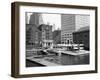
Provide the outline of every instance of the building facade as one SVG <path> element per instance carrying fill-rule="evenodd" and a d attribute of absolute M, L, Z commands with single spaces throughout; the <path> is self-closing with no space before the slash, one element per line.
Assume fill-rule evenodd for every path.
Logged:
<path fill-rule="evenodd" d="M 89 32 L 89 27 L 83 27 L 85 28 L 81 28 L 78 30 L 79 31 L 73 32 L 73 40 L 75 44 L 83 44 L 84 45 L 84 49 L 87 50 L 89 50 L 89 44 L 90 46 L 89 41 L 89 36 L 90 38 L 89 34 L 90 30 Z"/>
<path fill-rule="evenodd" d="M 41 31 L 39 31 L 36 25 L 32 24 L 26 24 L 26 49 L 30 49 L 34 48 L 41 47 Z"/>
<path fill-rule="evenodd" d="M 52 29 L 52 25 L 45 24 L 41 24 L 38 29 L 41 31 L 41 39 L 42 47 L 51 47 L 53 44 L 53 40 Z"/>
<path fill-rule="evenodd" d="M 57 29 L 59 30 L 54 30 L 53 33 L 53 43 L 56 44 L 61 44 L 61 30 Z"/>
<path fill-rule="evenodd" d="M 61 40 L 62 44 L 68 44 L 72 42 L 73 40 L 72 32 L 75 31 L 75 15 L 73 14 L 62 14 L 61 17 Z"/>
<path fill-rule="evenodd" d="M 73 43 L 73 32 L 78 30 L 78 29 L 82 27 L 89 26 L 89 15 L 82 15 L 68 14 L 62 14 L 61 17 L 61 40 L 62 44 L 68 44 Z"/>

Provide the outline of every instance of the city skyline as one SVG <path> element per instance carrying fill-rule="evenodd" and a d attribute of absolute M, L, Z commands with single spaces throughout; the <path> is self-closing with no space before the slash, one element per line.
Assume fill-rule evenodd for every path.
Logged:
<path fill-rule="evenodd" d="M 53 13 L 37 13 L 42 16 L 41 17 L 40 20 L 42 19 L 42 22 L 40 21 L 41 22 L 41 25 L 43 23 L 43 24 L 49 24 L 49 25 L 53 25 L 53 30 L 61 29 L 62 26 L 62 23 L 61 23 L 61 15 L 63 15 L 63 14 L 53 14 Z M 79 30 L 81 27 L 86 27 L 86 26 L 89 26 L 89 23 L 90 23 L 90 16 L 88 15 L 73 14 L 73 15 L 78 16 L 79 19 L 75 21 L 79 23 L 79 21 L 83 21 L 83 20 L 80 19 L 84 19 L 84 22 L 80 22 L 81 23 L 81 26 L 80 26 L 80 24 L 76 25 L 76 28 L 75 31 Z M 26 13 L 27 19 L 26 19 L 26 23 L 29 24 L 30 17 L 32 14 L 34 14 L 34 12 L 28 12 Z M 65 15 L 71 15 L 71 14 L 65 14 Z M 86 22 L 84 23 L 84 22 Z M 36 13 L 36 12 L 35 13 Z M 87 23 L 86 23 L 87 22 Z M 77 23 L 76 23 L 77 24 Z"/>
<path fill-rule="evenodd" d="M 41 14 L 42 20 L 43 18 L 43 23 L 45 24 L 49 24 L 54 26 L 53 30 L 54 28 L 54 30 L 61 29 L 61 15 L 59 14 L 48 14 L 42 13 L 38 13 Z M 26 17 L 27 15 L 27 22 L 25 23 L 29 24 L 30 17 L 33 13 L 34 14 L 34 12 L 32 13 L 28 12 L 30 13 L 27 12 Z"/>

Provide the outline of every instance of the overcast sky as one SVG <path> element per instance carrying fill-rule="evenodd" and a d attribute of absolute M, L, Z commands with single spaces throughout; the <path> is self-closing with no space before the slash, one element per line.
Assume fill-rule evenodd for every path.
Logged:
<path fill-rule="evenodd" d="M 61 29 L 61 15 L 59 14 L 41 14 L 44 24 L 50 23 L 48 24 L 53 25 L 55 25 L 54 29 L 59 29 L 57 28 Z M 30 16 L 31 14 L 32 16 L 32 13 L 27 13 L 27 21 L 29 24 Z"/>

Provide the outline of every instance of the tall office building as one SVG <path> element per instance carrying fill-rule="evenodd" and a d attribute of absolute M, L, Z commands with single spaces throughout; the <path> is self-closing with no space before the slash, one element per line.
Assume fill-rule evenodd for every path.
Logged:
<path fill-rule="evenodd" d="M 62 14 L 61 17 L 61 42 L 64 44 L 68 44 L 73 43 L 73 33 L 72 35 L 73 32 L 78 30 L 79 28 L 89 26 L 89 20 L 90 22 L 89 17 L 89 15 L 82 15 L 68 14 Z"/>
<path fill-rule="evenodd" d="M 43 19 L 41 15 L 43 14 L 37 13 L 33 13 L 30 17 L 29 24 L 36 24 L 34 25 L 39 26 L 41 24 L 43 24 Z"/>

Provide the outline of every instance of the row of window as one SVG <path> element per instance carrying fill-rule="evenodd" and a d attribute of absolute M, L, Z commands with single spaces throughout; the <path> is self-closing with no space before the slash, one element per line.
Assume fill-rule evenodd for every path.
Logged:
<path fill-rule="evenodd" d="M 69 36 L 71 37 L 60 37 L 63 39 L 72 39 L 74 37 Z"/>
<path fill-rule="evenodd" d="M 63 36 L 72 36 L 72 34 L 71 34 L 66 33 L 66 34 L 61 35 Z"/>

